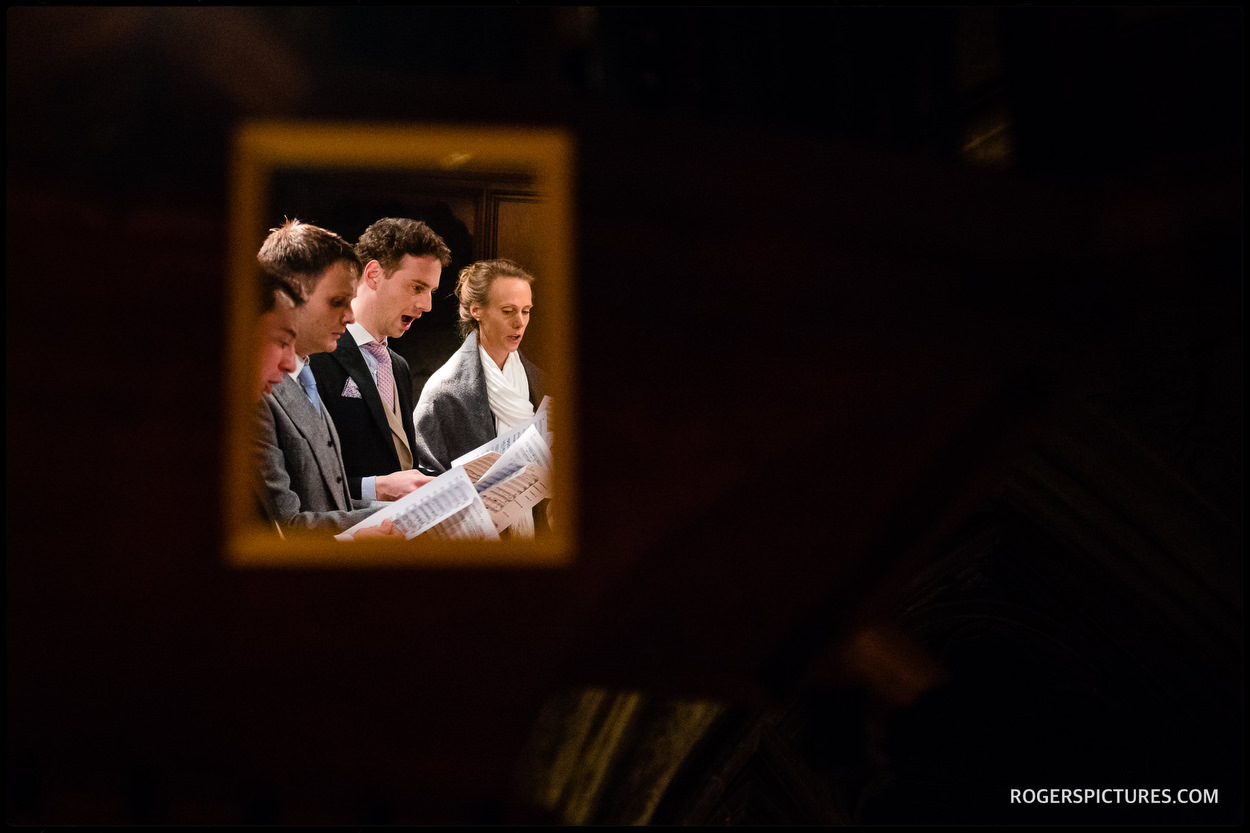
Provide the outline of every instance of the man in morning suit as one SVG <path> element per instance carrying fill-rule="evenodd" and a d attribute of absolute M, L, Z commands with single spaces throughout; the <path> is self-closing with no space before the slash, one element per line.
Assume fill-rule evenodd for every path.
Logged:
<path fill-rule="evenodd" d="M 403 357 L 389 347 L 388 339 L 401 337 L 422 314 L 430 310 L 443 268 L 451 262 L 451 252 L 442 239 L 423 222 L 403 218 L 384 218 L 372 224 L 361 236 L 354 250 L 362 265 L 361 281 L 352 308 L 355 320 L 339 338 L 334 352 L 314 354 L 309 359 L 321 398 L 339 430 L 351 496 L 356 499 L 394 500 L 432 478 L 414 468 L 415 436 L 410 368 Z"/>

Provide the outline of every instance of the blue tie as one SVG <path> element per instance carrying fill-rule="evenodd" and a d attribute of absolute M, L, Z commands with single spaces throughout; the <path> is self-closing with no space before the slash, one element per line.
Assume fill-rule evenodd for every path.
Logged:
<path fill-rule="evenodd" d="M 314 377 L 313 376 L 310 365 L 305 364 L 298 375 L 299 380 L 303 387 L 305 392 L 315 409 L 320 413 L 321 405 Z"/>

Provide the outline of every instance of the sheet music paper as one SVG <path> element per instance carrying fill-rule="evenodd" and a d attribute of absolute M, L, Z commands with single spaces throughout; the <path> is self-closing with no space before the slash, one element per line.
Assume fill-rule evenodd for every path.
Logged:
<path fill-rule="evenodd" d="M 499 530 L 497 521 L 479 496 L 470 504 L 422 533 L 422 537 L 438 540 L 499 540 Z"/>
<path fill-rule="evenodd" d="M 494 523 L 494 528 L 497 533 L 501 533 L 516 522 L 522 515 L 550 495 L 548 470 L 538 465 L 528 465 L 512 476 L 495 484 L 481 493 L 480 497 Z"/>
<path fill-rule="evenodd" d="M 528 465 L 535 464 L 548 470 L 552 469 L 552 458 L 550 450 L 537 426 L 531 424 L 499 457 L 476 482 L 475 487 L 478 492 L 482 492 L 499 482 L 512 476 Z"/>
<path fill-rule="evenodd" d="M 451 467 L 462 465 L 469 461 L 476 459 L 488 452 L 502 454 L 532 426 L 537 426 L 541 436 L 548 435 L 549 410 L 550 397 L 545 395 L 536 410 L 533 417 L 517 425 L 508 434 L 498 437 L 467 453 L 451 461 Z"/>
<path fill-rule="evenodd" d="M 499 540 L 499 533 L 511 526 L 535 505 L 550 496 L 551 446 L 552 434 L 548 429 L 550 397 L 544 397 L 533 417 L 510 432 L 453 461 L 453 467 L 427 484 L 379 510 L 335 538 L 349 541 L 357 532 L 378 526 L 387 518 L 409 540 L 424 535 L 437 540 Z"/>
<path fill-rule="evenodd" d="M 461 466 L 450 470 L 400 499 L 381 509 L 349 529 L 335 536 L 339 540 L 350 540 L 356 532 L 380 525 L 383 520 L 390 519 L 395 527 L 408 539 L 414 538 L 456 513 L 475 504 L 481 507 L 481 501 L 468 475 Z"/>
<path fill-rule="evenodd" d="M 470 478 L 475 484 L 484 475 L 500 456 L 497 452 L 487 452 L 480 457 L 466 462 L 463 466 Z"/>

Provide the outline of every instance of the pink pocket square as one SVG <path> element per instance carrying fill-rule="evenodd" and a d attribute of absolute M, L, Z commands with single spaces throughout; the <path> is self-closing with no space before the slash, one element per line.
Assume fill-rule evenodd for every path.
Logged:
<path fill-rule="evenodd" d="M 341 395 L 347 398 L 363 398 L 353 378 L 348 378 Z"/>

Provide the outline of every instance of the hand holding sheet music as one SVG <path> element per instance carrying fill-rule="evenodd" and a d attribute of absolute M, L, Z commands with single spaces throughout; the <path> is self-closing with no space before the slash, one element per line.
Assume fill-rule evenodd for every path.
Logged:
<path fill-rule="evenodd" d="M 495 539 L 494 524 L 463 467 L 455 467 L 432 481 L 385 507 L 336 537 L 340 540 L 351 540 L 357 532 L 378 526 L 387 519 L 409 539 L 415 538 L 453 516 L 457 516 L 454 528 L 465 537 Z M 461 534 L 449 534 L 444 537 L 462 537 Z"/>
<path fill-rule="evenodd" d="M 495 439 L 453 461 L 453 467 L 430 482 L 390 504 L 336 537 L 340 540 L 350 540 L 359 532 L 376 528 L 388 519 L 408 540 L 424 535 L 436 540 L 499 540 L 499 535 L 550 495 L 550 473 L 553 465 L 548 428 L 549 398 L 545 396 L 532 418 L 504 436 Z"/>

